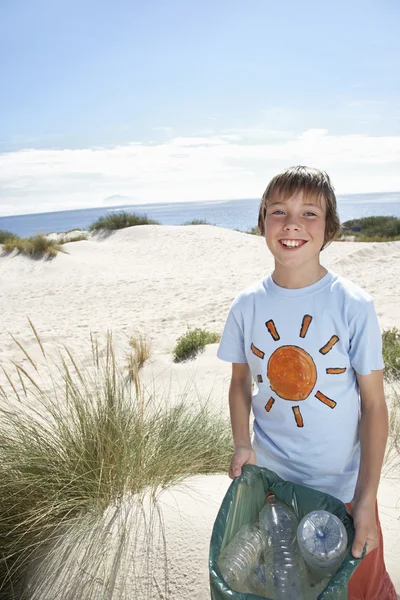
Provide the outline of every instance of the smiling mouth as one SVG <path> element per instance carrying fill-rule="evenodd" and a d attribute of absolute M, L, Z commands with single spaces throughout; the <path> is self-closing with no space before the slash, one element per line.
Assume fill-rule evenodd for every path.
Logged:
<path fill-rule="evenodd" d="M 291 239 L 282 239 L 278 241 L 282 246 L 286 248 L 293 249 L 300 247 L 307 243 L 306 240 L 302 240 L 296 239 L 297 240 Z"/>

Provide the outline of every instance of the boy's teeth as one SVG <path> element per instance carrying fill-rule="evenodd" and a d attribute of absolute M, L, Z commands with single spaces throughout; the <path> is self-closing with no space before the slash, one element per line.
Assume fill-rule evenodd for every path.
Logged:
<path fill-rule="evenodd" d="M 291 247 L 296 247 L 300 245 L 300 243 L 299 241 L 291 240 L 281 240 L 284 245 Z"/>

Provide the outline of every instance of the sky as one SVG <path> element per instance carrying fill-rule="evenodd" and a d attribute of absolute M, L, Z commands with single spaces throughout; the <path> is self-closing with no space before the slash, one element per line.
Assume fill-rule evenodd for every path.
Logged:
<path fill-rule="evenodd" d="M 127 0 L 1 0 L 0 9 L 0 216 L 131 203 L 260 198 L 271 176 L 295 163 L 314 166 L 328 171 L 338 194 L 400 191 L 400 3 L 396 0 L 338 0 L 334 2 L 283 0 Z"/>

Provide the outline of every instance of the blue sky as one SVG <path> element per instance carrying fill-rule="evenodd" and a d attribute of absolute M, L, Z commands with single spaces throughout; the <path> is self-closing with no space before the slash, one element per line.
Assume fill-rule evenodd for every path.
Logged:
<path fill-rule="evenodd" d="M 116 196 L 139 202 L 259 197 L 274 172 L 292 164 L 312 164 L 329 171 L 339 193 L 400 190 L 400 6 L 397 0 L 314 2 L 251 0 L 150 0 L 138 2 L 131 0 L 4 0 L 0 5 L 0 72 L 2 87 L 0 98 L 0 215 L 101 205 Z"/>

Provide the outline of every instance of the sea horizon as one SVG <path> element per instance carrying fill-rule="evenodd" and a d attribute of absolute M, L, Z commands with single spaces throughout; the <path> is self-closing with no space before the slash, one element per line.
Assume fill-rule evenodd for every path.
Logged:
<path fill-rule="evenodd" d="M 260 198 L 248 198 L 247 199 L 211 200 L 184 202 L 133 203 L 94 207 L 18 214 L 14 215 L 0 216 L 0 230 L 7 230 L 20 236 L 27 237 L 31 235 L 64 232 L 74 229 L 80 229 L 87 230 L 92 223 L 102 216 L 115 212 L 125 211 L 137 213 L 158 221 L 162 225 L 182 225 L 186 222 L 196 219 L 207 220 L 210 224 L 231 229 L 237 229 L 243 231 L 248 231 L 256 226 Z M 372 193 L 337 195 L 338 210 L 342 223 L 351 219 L 369 216 L 395 216 L 400 218 L 400 192 L 393 192 Z"/>

